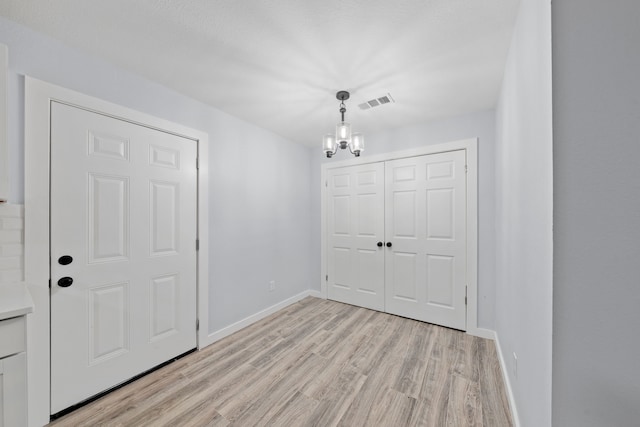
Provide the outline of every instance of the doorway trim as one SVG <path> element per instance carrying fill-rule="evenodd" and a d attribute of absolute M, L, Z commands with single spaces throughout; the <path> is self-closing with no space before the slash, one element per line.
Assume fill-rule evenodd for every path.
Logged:
<path fill-rule="evenodd" d="M 326 162 L 321 165 L 321 262 L 320 293 L 322 298 L 327 299 L 328 294 L 326 278 L 328 273 L 327 246 L 327 178 L 329 170 L 342 167 L 359 165 L 460 150 L 464 150 L 466 154 L 467 169 L 467 192 L 466 196 L 467 218 L 467 296 L 468 300 L 466 308 L 467 318 L 467 324 L 466 333 L 485 338 L 493 338 L 492 332 L 478 326 L 478 290 L 477 286 L 478 254 L 478 138 L 470 138 L 440 144 L 428 145 L 418 148 L 349 159 L 335 162 Z"/>
<path fill-rule="evenodd" d="M 197 319 L 202 326 L 197 332 L 197 347 L 201 348 L 207 344 L 208 326 L 208 183 L 208 134 L 162 119 L 26 76 L 25 77 L 25 243 L 24 259 L 25 279 L 34 301 L 35 310 L 28 320 L 28 382 L 29 426 L 45 425 L 49 422 L 50 408 L 50 266 L 50 124 L 50 110 L 52 102 L 59 102 L 193 140 L 197 143 L 199 166 L 197 178 L 197 236 L 199 243 L 197 254 Z"/>

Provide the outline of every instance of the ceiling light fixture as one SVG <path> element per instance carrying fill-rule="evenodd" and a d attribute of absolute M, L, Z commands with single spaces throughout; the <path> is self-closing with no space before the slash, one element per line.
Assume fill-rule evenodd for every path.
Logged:
<path fill-rule="evenodd" d="M 364 151 L 364 136 L 360 133 L 355 133 L 351 134 L 351 125 L 343 120 L 346 111 L 346 107 L 344 101 L 349 99 L 350 95 L 348 91 L 338 91 L 336 97 L 340 102 L 341 122 L 336 125 L 336 130 L 335 134 L 328 134 L 323 137 L 323 150 L 327 157 L 330 158 L 337 152 L 338 148 L 344 149 L 349 148 L 349 150 L 354 156 L 359 157 L 361 152 Z"/>

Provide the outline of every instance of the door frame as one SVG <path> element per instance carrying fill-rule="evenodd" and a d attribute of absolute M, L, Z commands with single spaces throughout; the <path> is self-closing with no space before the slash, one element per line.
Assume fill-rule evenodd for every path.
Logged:
<path fill-rule="evenodd" d="M 48 424 L 50 412 L 50 265 L 50 106 L 53 101 L 91 111 L 189 139 L 197 143 L 199 166 L 197 173 L 197 237 L 200 243 L 197 253 L 197 319 L 202 326 L 197 332 L 197 347 L 201 348 L 207 344 L 208 326 L 208 183 L 208 134 L 162 119 L 29 77 L 25 75 L 25 233 L 24 237 L 25 249 L 24 255 L 25 279 L 34 301 L 35 310 L 28 320 L 28 382 L 29 426 Z"/>
<path fill-rule="evenodd" d="M 466 154 L 467 170 L 466 206 L 467 212 L 467 304 L 466 308 L 467 322 L 466 332 L 471 335 L 487 338 L 493 337 L 491 331 L 478 327 L 478 291 L 477 286 L 478 252 L 478 137 L 425 146 L 419 148 L 385 153 L 371 156 L 353 158 L 334 162 L 326 162 L 321 165 L 321 262 L 320 293 L 322 298 L 327 299 L 328 292 L 326 279 L 328 272 L 327 245 L 327 174 L 330 169 L 380 162 L 453 151 L 464 150 Z"/>

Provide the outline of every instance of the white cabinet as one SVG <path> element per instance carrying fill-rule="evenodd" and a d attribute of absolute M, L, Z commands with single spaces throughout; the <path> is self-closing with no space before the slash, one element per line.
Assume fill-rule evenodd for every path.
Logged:
<path fill-rule="evenodd" d="M 26 320 L 24 315 L 0 321 L 0 427 L 27 426 L 27 387 L 26 364 Z"/>
<path fill-rule="evenodd" d="M 0 427 L 19 426 L 27 426 L 27 406 L 26 361 L 26 353 L 22 352 L 15 355 L 0 359 Z"/>
<path fill-rule="evenodd" d="M 14 283 L 10 284 L 0 285 L 0 427 L 21 427 L 27 425 L 28 410 L 27 405 L 27 369 L 26 314 L 33 312 L 33 303 L 25 283 Z"/>

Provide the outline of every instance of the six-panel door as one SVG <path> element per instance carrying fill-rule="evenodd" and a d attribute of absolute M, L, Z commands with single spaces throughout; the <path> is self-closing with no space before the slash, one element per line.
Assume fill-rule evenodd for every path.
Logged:
<path fill-rule="evenodd" d="M 421 156 L 387 162 L 385 170 L 386 188 L 385 232 L 387 241 L 392 244 L 385 255 L 385 309 L 390 313 L 462 330 L 466 329 L 466 308 L 465 301 L 466 279 L 466 194 L 465 151 L 455 151 L 444 153 Z"/>
<path fill-rule="evenodd" d="M 51 109 L 51 409 L 55 413 L 122 382 L 196 346 L 196 231 L 197 177 L 196 168 L 197 146 L 195 141 L 89 111 L 53 102 Z"/>
<path fill-rule="evenodd" d="M 374 164 L 330 170 L 327 178 L 328 200 L 328 298 L 335 300 L 377 310 L 384 310 L 384 249 L 377 244 L 384 239 L 384 164 Z"/>

